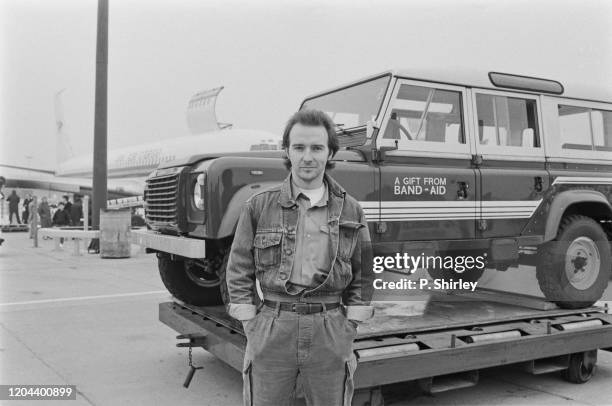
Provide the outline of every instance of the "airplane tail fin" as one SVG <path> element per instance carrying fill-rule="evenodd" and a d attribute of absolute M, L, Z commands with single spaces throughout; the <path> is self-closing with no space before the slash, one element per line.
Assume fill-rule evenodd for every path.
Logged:
<path fill-rule="evenodd" d="M 66 127 L 64 117 L 63 105 L 61 97 L 65 89 L 63 89 L 55 93 L 54 100 L 56 128 L 56 165 L 58 166 L 75 155 L 70 144 L 70 140 L 66 131 Z"/>
<path fill-rule="evenodd" d="M 220 123 L 217 121 L 215 108 L 217 96 L 223 90 L 223 86 L 207 90 L 194 94 L 189 101 L 186 113 L 188 126 L 192 134 L 195 135 L 226 128 L 231 128 L 232 125 L 227 123 Z"/>

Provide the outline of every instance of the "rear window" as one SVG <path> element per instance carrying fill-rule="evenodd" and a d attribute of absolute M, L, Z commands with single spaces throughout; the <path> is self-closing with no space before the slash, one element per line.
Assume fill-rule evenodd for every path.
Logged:
<path fill-rule="evenodd" d="M 558 110 L 561 144 L 563 149 L 606 151 L 612 151 L 612 111 L 592 109 L 587 107 L 583 107 L 566 105 L 558 105 Z"/>

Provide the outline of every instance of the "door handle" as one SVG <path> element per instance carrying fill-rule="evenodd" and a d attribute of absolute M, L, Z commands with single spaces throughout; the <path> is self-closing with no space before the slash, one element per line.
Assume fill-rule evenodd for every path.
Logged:
<path fill-rule="evenodd" d="M 541 176 L 538 176 L 534 177 L 534 188 L 536 192 L 542 192 L 543 190 L 543 181 Z"/>
<path fill-rule="evenodd" d="M 458 186 L 459 186 L 457 193 L 457 199 L 459 200 L 463 200 L 467 199 L 468 195 L 469 184 L 465 182 L 458 182 Z"/>

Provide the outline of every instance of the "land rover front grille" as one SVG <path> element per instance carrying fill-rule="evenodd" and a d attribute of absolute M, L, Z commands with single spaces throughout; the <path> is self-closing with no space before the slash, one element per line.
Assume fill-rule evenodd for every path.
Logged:
<path fill-rule="evenodd" d="M 147 222 L 152 229 L 156 230 L 162 228 L 177 228 L 177 195 L 179 184 L 179 173 L 173 173 L 167 175 L 151 178 L 146 181 L 145 198 L 145 212 Z"/>

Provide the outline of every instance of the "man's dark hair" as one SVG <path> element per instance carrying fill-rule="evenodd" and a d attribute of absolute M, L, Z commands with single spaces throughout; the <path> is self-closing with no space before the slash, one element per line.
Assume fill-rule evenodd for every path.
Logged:
<path fill-rule="evenodd" d="M 285 151 L 289 148 L 290 142 L 289 135 L 294 125 L 299 124 L 306 126 L 320 126 L 324 127 L 328 135 L 328 148 L 330 151 L 333 158 L 339 149 L 339 144 L 336 132 L 336 126 L 332 119 L 325 113 L 323 111 L 311 109 L 303 109 L 293 114 L 288 121 L 283 134 L 282 143 L 282 147 Z M 291 163 L 287 156 L 284 162 L 286 169 L 291 170 Z M 332 169 L 335 164 L 329 160 L 326 165 L 326 169 Z"/>

